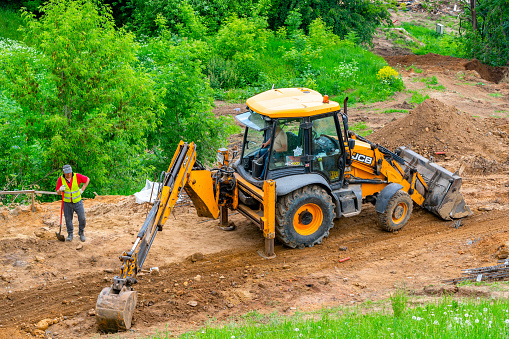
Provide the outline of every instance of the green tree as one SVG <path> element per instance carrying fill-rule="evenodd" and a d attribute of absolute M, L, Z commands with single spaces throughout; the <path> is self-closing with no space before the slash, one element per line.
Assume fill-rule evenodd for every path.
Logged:
<path fill-rule="evenodd" d="M 464 3 L 464 11 L 462 15 L 462 31 L 464 31 L 466 40 L 466 53 L 469 55 L 478 59 L 482 62 L 496 66 L 502 66 L 507 64 L 509 60 L 509 0 L 476 0 L 471 3 Z"/>
<path fill-rule="evenodd" d="M 302 16 L 302 27 L 307 33 L 309 25 L 320 16 L 327 26 L 333 28 L 333 33 L 344 39 L 349 32 L 355 31 L 361 43 L 370 43 L 377 27 L 383 24 L 391 25 L 392 23 L 385 4 L 379 0 L 360 0 L 338 1 L 314 0 L 273 0 L 268 16 L 269 27 L 275 30 L 285 25 L 289 16 L 295 15 L 296 10 Z"/>
<path fill-rule="evenodd" d="M 20 164 L 18 168 L 8 168 L 1 176 L 8 177 L 20 172 L 43 174 L 59 168 L 65 163 L 71 163 L 76 171 L 92 176 L 92 188 L 99 193 L 125 192 L 144 168 L 140 168 L 145 148 L 145 133 L 152 125 L 158 108 L 157 97 L 152 80 L 143 72 L 133 67 L 136 61 L 136 45 L 133 40 L 133 35 L 116 29 L 109 9 L 92 0 L 61 0 L 50 2 L 41 7 L 42 16 L 39 20 L 30 12 L 25 11 L 23 15 L 27 24 L 24 33 L 28 44 L 35 49 L 14 49 L 0 56 L 2 65 L 1 80 L 5 94 L 13 100 L 12 107 L 20 107 L 4 114 L 4 123 L 0 128 L 15 135 L 20 141 L 15 145 L 26 159 L 22 159 L 15 154 L 9 155 L 13 163 Z M 54 177 L 45 182 L 45 189 L 53 189 Z"/>
<path fill-rule="evenodd" d="M 204 68 L 203 61 L 209 58 L 210 51 L 208 45 L 203 41 L 188 39 L 177 39 L 168 29 L 163 29 L 160 36 L 149 40 L 147 44 L 143 46 L 139 56 L 141 62 L 156 84 L 156 88 L 163 93 L 162 99 L 165 109 L 157 114 L 157 130 L 149 135 L 149 146 L 157 156 L 156 166 L 167 166 L 180 139 L 196 142 L 198 159 L 210 163 L 214 160 L 218 148 L 226 146 L 229 135 L 236 130 L 230 118 L 224 117 L 215 117 L 211 110 L 213 106 L 213 93 L 208 80 L 203 72 Z"/>

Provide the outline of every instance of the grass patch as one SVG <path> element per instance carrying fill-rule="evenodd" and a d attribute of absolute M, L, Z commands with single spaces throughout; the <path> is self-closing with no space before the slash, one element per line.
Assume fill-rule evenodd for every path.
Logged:
<path fill-rule="evenodd" d="M 407 109 L 388 109 L 383 112 L 384 114 L 397 113 L 404 113 L 406 114 L 410 111 Z"/>
<path fill-rule="evenodd" d="M 409 103 L 418 105 L 425 101 L 427 99 L 429 99 L 429 95 L 423 95 L 423 94 L 416 91 L 409 91 L 412 93 L 412 97 L 409 99 Z"/>
<path fill-rule="evenodd" d="M 431 85 L 427 85 L 427 88 L 438 91 L 445 91 L 446 89 L 447 88 L 443 85 L 439 84 L 435 86 Z"/>
<path fill-rule="evenodd" d="M 349 129 L 360 135 L 364 137 L 367 136 L 373 132 L 366 124 L 365 122 L 361 121 L 362 122 L 358 122 L 349 127 Z"/>
<path fill-rule="evenodd" d="M 11 9 L 5 8 L 0 6 L 0 37 L 2 37 L 14 40 L 22 40 L 22 34 L 17 29 L 24 24 L 22 19 L 19 13 Z"/>
<path fill-rule="evenodd" d="M 417 24 L 413 22 L 409 23 L 403 23 L 401 26 L 414 37 L 423 43 L 425 46 L 415 45 L 411 50 L 416 54 L 421 55 L 430 53 L 434 53 L 446 56 L 465 57 L 464 47 L 461 38 L 453 35 L 446 34 L 440 35 L 434 30 Z"/>
<path fill-rule="evenodd" d="M 307 313 L 296 312 L 293 316 L 285 317 L 275 314 L 263 315 L 253 311 L 243 316 L 232 319 L 231 323 L 218 327 L 206 326 L 198 330 L 180 335 L 180 339 L 203 338 L 281 338 L 447 338 L 506 338 L 509 325 L 509 302 L 503 299 L 494 301 L 488 300 L 454 300 L 448 297 L 444 297 L 417 307 L 409 307 L 410 298 L 403 292 L 396 292 L 390 298 L 389 303 L 365 303 L 354 308 L 324 308 L 320 311 Z M 146 338 L 157 339 L 168 338 L 170 334 L 167 332 Z"/>
<path fill-rule="evenodd" d="M 503 97 L 503 94 L 499 93 L 490 93 L 489 96 L 499 98 L 499 97 Z"/>
<path fill-rule="evenodd" d="M 416 73 L 420 73 L 419 74 L 423 72 L 423 70 L 414 65 L 411 65 L 407 67 L 406 68 L 407 71 L 412 70 Z"/>

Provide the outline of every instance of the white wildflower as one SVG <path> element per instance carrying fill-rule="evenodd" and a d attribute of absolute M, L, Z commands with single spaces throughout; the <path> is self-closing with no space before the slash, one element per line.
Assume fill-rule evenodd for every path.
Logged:
<path fill-rule="evenodd" d="M 507 324 L 509 324 L 509 319 L 506 319 L 504 322 Z"/>
<path fill-rule="evenodd" d="M 294 330 L 295 332 L 299 332 L 300 331 L 299 328 L 295 328 Z"/>
<path fill-rule="evenodd" d="M 489 309 L 485 308 L 484 307 L 483 312 L 487 312 L 488 310 Z"/>
<path fill-rule="evenodd" d="M 479 323 L 479 319 L 475 319 L 475 322 L 476 324 Z"/>
<path fill-rule="evenodd" d="M 439 325 L 439 324 L 438 320 L 436 320 L 432 323 L 435 325 Z"/>

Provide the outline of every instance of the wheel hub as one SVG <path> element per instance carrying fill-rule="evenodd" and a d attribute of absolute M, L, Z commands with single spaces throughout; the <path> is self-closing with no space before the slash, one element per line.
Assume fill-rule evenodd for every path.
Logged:
<path fill-rule="evenodd" d="M 306 210 L 299 214 L 299 222 L 304 225 L 309 225 L 313 220 L 313 215 L 307 210 Z"/>
<path fill-rule="evenodd" d="M 394 215 L 395 219 L 399 219 L 403 216 L 404 210 L 404 208 L 400 205 L 399 205 L 395 208 L 394 213 Z"/>

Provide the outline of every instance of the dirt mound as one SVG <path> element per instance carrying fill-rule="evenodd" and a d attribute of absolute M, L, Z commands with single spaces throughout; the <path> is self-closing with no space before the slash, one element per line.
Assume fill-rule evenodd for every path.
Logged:
<path fill-rule="evenodd" d="M 435 99 L 428 99 L 411 111 L 406 117 L 393 121 L 370 135 L 370 139 L 388 148 L 393 150 L 400 146 L 408 146 L 425 157 L 436 156 L 444 151 L 446 156 L 458 156 L 472 154 L 484 154 L 488 157 L 496 152 L 485 152 L 493 149 L 493 145 L 499 145 L 499 139 L 491 133 L 489 127 L 464 113 Z"/>
<path fill-rule="evenodd" d="M 425 55 L 404 55 L 384 56 L 384 58 L 390 66 L 395 67 L 401 66 L 408 67 L 413 65 L 417 67 L 426 69 L 427 72 L 434 71 L 457 71 L 474 70 L 478 72 L 481 77 L 485 80 L 496 83 L 503 81 L 509 81 L 509 67 L 494 67 L 483 64 L 477 60 L 471 60 L 448 56 L 444 56 L 432 53 L 429 53 Z"/>
<path fill-rule="evenodd" d="M 400 55 L 384 57 L 384 58 L 391 67 L 402 66 L 407 67 L 412 65 L 424 68 L 428 71 L 435 70 L 442 70 L 447 69 L 456 71 L 465 70 L 464 65 L 470 60 L 448 56 L 444 56 L 432 53 L 429 53 L 425 55 Z"/>
<path fill-rule="evenodd" d="M 496 83 L 503 81 L 508 82 L 509 80 L 509 67 L 493 67 L 488 65 L 482 64 L 479 60 L 474 59 L 464 65 L 466 70 L 475 70 L 480 74 L 483 79 Z"/>

